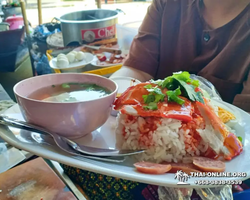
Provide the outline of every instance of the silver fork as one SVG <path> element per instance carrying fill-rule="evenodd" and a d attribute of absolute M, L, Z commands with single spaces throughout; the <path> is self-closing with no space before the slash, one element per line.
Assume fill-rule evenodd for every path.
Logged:
<path fill-rule="evenodd" d="M 107 149 L 91 147 L 90 147 L 78 144 L 75 142 L 71 140 L 53 133 L 53 134 L 49 132 L 45 129 L 41 127 L 22 121 L 4 116 L 0 115 L 0 124 L 7 125 L 5 126 L 10 126 L 35 132 L 42 134 L 50 135 L 54 140 L 58 147 L 59 147 L 63 150 L 69 152 L 69 148 L 66 148 L 65 144 L 70 146 L 70 147 L 76 151 L 89 156 L 108 157 L 120 157 L 133 155 L 142 153 L 145 151 L 143 150 L 127 150 Z"/>

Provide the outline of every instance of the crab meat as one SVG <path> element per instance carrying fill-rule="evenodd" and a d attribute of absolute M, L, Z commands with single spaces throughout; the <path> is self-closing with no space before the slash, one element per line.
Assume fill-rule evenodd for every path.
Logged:
<path fill-rule="evenodd" d="M 205 104 L 199 103 L 201 102 L 196 102 L 196 104 L 200 112 L 206 123 L 206 126 L 212 126 L 214 130 L 210 132 L 212 133 L 208 136 L 200 134 L 201 136 L 204 140 L 209 142 L 211 148 L 218 154 L 222 154 L 226 160 L 230 160 L 241 153 L 243 151 L 243 147 L 241 142 L 239 140 L 234 134 L 229 132 L 229 131 L 225 125 L 222 121 L 216 114 L 213 109 L 205 99 Z"/>

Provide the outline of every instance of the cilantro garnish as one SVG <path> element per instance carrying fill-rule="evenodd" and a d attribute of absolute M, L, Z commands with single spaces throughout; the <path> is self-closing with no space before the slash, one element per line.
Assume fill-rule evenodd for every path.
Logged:
<path fill-rule="evenodd" d="M 190 82 L 193 86 L 198 87 L 199 87 L 199 80 L 192 80 L 192 78 Z"/>
<path fill-rule="evenodd" d="M 159 101 L 163 101 L 165 96 L 162 92 L 160 88 L 156 87 L 154 87 L 151 85 L 147 85 L 143 87 L 146 88 L 149 93 L 150 91 L 149 95 L 143 95 L 144 103 L 148 103 L 153 102 L 158 103 Z"/>
<path fill-rule="evenodd" d="M 158 85 L 154 87 L 150 84 L 149 84 L 143 87 L 149 92 L 149 95 L 143 95 L 144 103 L 149 104 L 146 106 L 144 106 L 144 109 L 148 109 L 153 110 L 157 109 L 157 103 L 161 101 L 164 101 L 165 95 L 159 87 L 163 88 L 162 89 L 166 88 L 169 90 L 166 92 L 168 99 L 168 101 L 176 102 L 178 104 L 183 105 L 186 101 L 179 97 L 181 95 L 187 98 L 192 101 L 198 101 L 204 104 L 203 93 L 199 90 L 197 90 L 197 87 L 199 87 L 199 81 L 190 78 L 190 74 L 187 72 L 179 72 L 177 73 L 173 73 L 173 75 L 165 78 L 164 80 L 155 80 L 157 81 L 151 80 L 150 82 L 155 84 Z"/>
<path fill-rule="evenodd" d="M 181 95 L 181 91 L 179 86 L 176 90 L 172 91 L 170 90 L 166 92 L 168 97 L 168 101 L 172 101 L 177 103 L 181 105 L 185 103 L 185 100 L 182 99 L 177 96 Z"/>
<path fill-rule="evenodd" d="M 240 141 L 241 143 L 243 141 L 242 137 L 238 136 L 238 138 Z"/>
<path fill-rule="evenodd" d="M 160 80 L 155 80 L 151 79 L 150 82 L 155 84 L 159 86 L 163 85 L 162 84 L 163 80 L 159 79 Z"/>
<path fill-rule="evenodd" d="M 149 85 L 144 86 L 144 88 L 149 89 L 153 88 L 151 87 L 153 86 L 149 84 Z"/>
<path fill-rule="evenodd" d="M 157 110 L 158 109 L 157 104 L 158 103 L 152 102 L 151 102 L 147 105 L 149 106 L 144 106 L 143 108 L 147 110 Z"/>
<path fill-rule="evenodd" d="M 155 97 L 155 101 L 153 102 L 159 103 L 157 102 L 164 101 L 165 95 L 163 94 L 156 94 Z"/>
<path fill-rule="evenodd" d="M 153 86 L 149 84 L 149 85 L 144 86 L 144 88 L 146 88 L 149 93 L 148 95 L 143 95 L 142 98 L 143 96 L 144 103 L 149 104 L 148 106 L 144 106 L 144 109 L 148 109 L 155 110 L 155 107 L 157 110 L 157 103 L 164 100 L 165 96 L 162 92 L 161 89 L 156 86 L 157 87 L 153 87 Z"/>
<path fill-rule="evenodd" d="M 184 71 L 185 72 L 179 72 L 173 73 L 172 77 L 177 79 L 180 80 L 184 81 L 185 82 L 189 82 L 190 78 L 190 74 L 189 73 Z"/>
<path fill-rule="evenodd" d="M 156 94 L 161 94 L 159 95 L 163 94 L 160 88 L 156 87 L 153 88 L 149 89 L 148 90 L 148 91 Z"/>
<path fill-rule="evenodd" d="M 196 92 L 195 89 L 196 87 L 190 84 L 185 83 L 184 81 L 178 80 L 177 80 L 182 88 L 184 89 L 187 97 L 192 101 L 198 101 L 204 104 L 204 101 L 202 93 L 200 91 Z"/>
<path fill-rule="evenodd" d="M 172 77 L 178 80 L 184 81 L 186 83 L 191 83 L 189 84 L 196 86 L 194 87 L 198 87 L 199 86 L 199 82 L 198 80 L 194 80 L 190 78 L 190 74 L 189 73 L 184 71 L 185 72 L 181 72 L 173 73 L 173 76 Z"/>
<path fill-rule="evenodd" d="M 147 95 L 144 95 L 142 96 L 144 100 L 144 103 L 148 104 L 148 103 L 156 101 L 155 100 L 155 95 L 151 94 Z"/>
<path fill-rule="evenodd" d="M 70 85 L 66 83 L 63 83 L 62 86 L 62 88 L 66 89 L 71 87 L 70 86 Z"/>
<path fill-rule="evenodd" d="M 172 89 L 174 89 L 170 87 L 174 87 L 173 83 L 174 79 L 173 77 L 168 77 L 164 79 L 161 85 L 162 88 Z"/>
<path fill-rule="evenodd" d="M 199 81 L 190 78 L 190 74 L 187 72 L 180 72 L 176 73 L 173 73 L 173 75 L 168 77 L 163 80 L 159 80 L 155 81 L 151 80 L 151 83 L 157 84 L 159 86 L 163 88 L 167 88 L 169 90 L 173 91 L 179 88 L 179 86 L 182 93 L 182 96 L 187 97 L 189 100 L 194 101 L 198 101 L 202 103 L 204 103 L 203 95 L 202 92 L 198 91 L 196 91 L 196 89 L 199 85 Z M 168 99 L 170 95 L 171 96 L 172 96 L 172 101 L 176 101 L 174 99 L 179 102 L 180 105 L 181 101 L 177 100 L 178 99 L 173 96 L 174 93 L 169 92 Z"/>

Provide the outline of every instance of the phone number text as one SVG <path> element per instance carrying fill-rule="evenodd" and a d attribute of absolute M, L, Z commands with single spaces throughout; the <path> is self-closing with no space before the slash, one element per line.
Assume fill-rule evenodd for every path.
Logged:
<path fill-rule="evenodd" d="M 197 180 L 193 182 L 197 185 L 233 185 L 242 184 L 242 181 L 240 180 Z"/>

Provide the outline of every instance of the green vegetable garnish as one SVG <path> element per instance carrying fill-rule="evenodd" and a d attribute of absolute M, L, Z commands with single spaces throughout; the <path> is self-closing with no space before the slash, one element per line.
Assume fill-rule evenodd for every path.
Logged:
<path fill-rule="evenodd" d="M 144 103 L 148 104 L 155 101 L 155 95 L 151 94 L 147 95 L 144 95 L 142 96 L 144 100 Z"/>
<path fill-rule="evenodd" d="M 204 104 L 204 101 L 202 93 L 200 91 L 196 92 L 195 90 L 195 86 L 185 83 L 184 81 L 178 80 L 179 83 L 185 91 L 186 92 L 186 96 L 192 101 L 198 101 Z"/>
<path fill-rule="evenodd" d="M 157 110 L 158 109 L 157 104 L 158 103 L 152 102 L 151 102 L 147 105 L 149 106 L 144 106 L 143 108 L 147 110 Z"/>
<path fill-rule="evenodd" d="M 199 80 L 192 80 L 192 78 L 190 82 L 193 86 L 198 87 L 199 87 Z"/>
<path fill-rule="evenodd" d="M 161 86 L 161 85 L 163 81 L 163 80 L 158 79 L 160 80 L 155 80 L 151 79 L 150 82 L 158 85 Z"/>
<path fill-rule="evenodd" d="M 53 89 L 55 86 L 56 85 L 52 85 Z"/>
<path fill-rule="evenodd" d="M 172 77 L 176 79 L 181 80 L 185 82 L 189 82 L 190 80 L 190 74 L 189 73 L 184 71 L 185 72 L 181 72 L 173 73 L 173 76 Z"/>
<path fill-rule="evenodd" d="M 149 84 L 149 85 L 144 86 L 144 88 L 149 89 L 153 88 L 151 87 L 153 86 Z"/>
<path fill-rule="evenodd" d="M 171 101 L 175 102 L 181 105 L 182 105 L 186 102 L 185 101 L 177 96 L 181 95 L 181 91 L 179 86 L 176 90 L 172 91 L 170 90 L 166 92 L 168 97 L 168 100 Z"/>
<path fill-rule="evenodd" d="M 146 88 L 148 92 L 158 94 L 163 94 L 160 88 L 156 87 L 152 87 L 152 85 L 147 85 L 143 87 Z"/>
<path fill-rule="evenodd" d="M 164 80 L 155 80 L 157 81 L 152 80 L 149 82 L 156 84 L 163 89 L 166 88 L 169 90 L 166 92 L 169 101 L 175 102 L 181 105 L 183 105 L 186 101 L 179 97 L 177 97 L 181 95 L 187 98 L 192 101 L 198 101 L 204 104 L 203 94 L 204 93 L 199 90 L 197 90 L 197 87 L 199 87 L 199 80 L 195 80 L 190 78 L 190 74 L 187 72 L 180 72 L 176 73 L 173 73 L 173 75 L 165 78 Z M 152 104 L 151 105 L 152 106 L 144 106 L 145 109 L 149 109 L 153 110 L 153 109 L 157 108 L 157 104 L 153 104 L 151 103 L 157 103 L 161 101 L 164 101 L 165 95 L 163 94 L 161 89 L 157 87 L 153 87 L 153 86 L 149 84 L 143 87 L 146 88 L 149 93 L 149 95 L 143 95 L 144 103 L 148 104 Z"/>
<path fill-rule="evenodd" d="M 176 88 L 176 86 L 172 83 L 168 83 L 166 87 L 168 90 L 175 90 Z"/>
<path fill-rule="evenodd" d="M 150 93 L 151 92 L 157 94 L 163 94 L 160 88 L 154 87 L 155 88 L 147 89 Z"/>
<path fill-rule="evenodd" d="M 170 77 L 168 77 L 164 79 L 161 85 L 163 89 L 164 88 L 170 89 L 170 86 L 172 90 L 176 88 L 174 88 L 174 84 L 173 81 L 174 83 L 174 78 Z"/>
<path fill-rule="evenodd" d="M 165 95 L 163 94 L 156 94 L 155 97 L 155 101 L 153 102 L 157 103 L 161 101 L 164 101 Z"/>
<path fill-rule="evenodd" d="M 196 89 L 199 85 L 199 81 L 190 78 L 190 74 L 187 72 L 177 72 L 179 73 L 174 73 L 173 75 L 168 77 L 163 80 L 159 80 L 155 81 L 151 80 L 152 83 L 157 84 L 161 87 L 163 88 L 167 88 L 167 89 L 172 91 L 177 89 L 179 86 L 182 93 L 183 91 L 182 96 L 187 97 L 189 100 L 194 101 L 198 101 L 204 104 L 204 101 L 202 92 L 198 91 L 196 93 Z M 173 96 L 171 101 L 175 101 L 172 99 L 177 99 L 175 100 L 179 102 L 179 104 L 182 102 Z M 170 91 L 168 96 L 172 96 L 173 95 Z"/>
<path fill-rule="evenodd" d="M 66 89 L 71 87 L 70 86 L 70 85 L 66 83 L 63 83 L 62 86 L 62 88 Z"/>
<path fill-rule="evenodd" d="M 190 74 L 189 73 L 184 71 L 185 72 L 181 72 L 173 73 L 173 76 L 172 77 L 178 80 L 185 81 L 183 82 L 189 83 L 194 86 L 197 87 L 199 86 L 199 82 L 198 80 L 194 80 L 190 78 Z"/>
<path fill-rule="evenodd" d="M 144 100 L 144 103 L 149 104 L 151 102 L 159 103 L 157 102 L 162 101 L 164 100 L 165 96 L 162 92 L 160 88 L 156 87 L 152 87 L 152 85 L 147 85 L 143 87 L 146 88 L 149 93 L 150 91 L 149 95 L 144 95 L 142 96 Z"/>
<path fill-rule="evenodd" d="M 243 141 L 242 137 L 238 136 L 238 138 L 240 141 L 241 143 Z"/>

